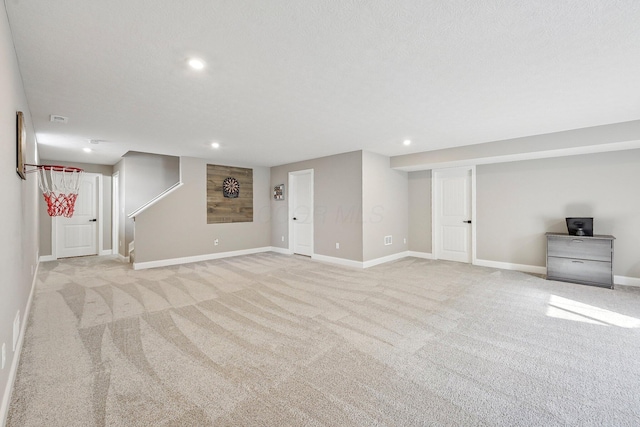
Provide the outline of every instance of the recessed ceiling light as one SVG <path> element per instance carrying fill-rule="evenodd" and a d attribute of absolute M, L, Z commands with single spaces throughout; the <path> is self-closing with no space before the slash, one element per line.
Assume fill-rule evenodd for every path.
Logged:
<path fill-rule="evenodd" d="M 201 59 L 195 58 L 193 58 L 189 60 L 188 63 L 190 67 L 196 70 L 201 70 L 204 68 L 205 64 Z"/>
<path fill-rule="evenodd" d="M 404 139 L 403 143 L 405 146 L 409 146 L 411 144 L 411 140 L 407 140 L 409 139 L 405 140 Z"/>
<path fill-rule="evenodd" d="M 92 151 L 92 149 L 87 147 L 86 147 L 82 149 L 84 150 L 83 151 L 88 153 Z"/>
<path fill-rule="evenodd" d="M 211 145 L 212 147 L 217 149 L 218 147 L 219 149 L 220 145 L 218 142 L 213 142 Z"/>

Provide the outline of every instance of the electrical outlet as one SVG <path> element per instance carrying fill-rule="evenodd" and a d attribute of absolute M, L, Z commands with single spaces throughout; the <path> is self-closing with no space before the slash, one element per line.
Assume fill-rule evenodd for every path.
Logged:
<path fill-rule="evenodd" d="M 389 236 L 385 236 L 384 239 L 384 245 L 391 245 L 392 243 L 392 237 L 390 234 Z"/>
<path fill-rule="evenodd" d="M 284 236 L 281 236 L 281 241 L 284 242 L 285 240 Z"/>
<path fill-rule="evenodd" d="M 214 240 L 214 245 L 217 246 L 219 245 L 219 240 L 217 239 Z"/>
<path fill-rule="evenodd" d="M 407 244 L 407 239 L 406 238 L 402 239 L 404 240 L 404 244 Z"/>
<path fill-rule="evenodd" d="M 2 344 L 1 363 L 1 367 L 0 369 L 4 369 L 6 361 L 6 343 L 4 343 Z"/>
<path fill-rule="evenodd" d="M 336 249 L 340 249 L 340 244 L 338 243 L 336 243 Z"/>
<path fill-rule="evenodd" d="M 18 341 L 20 333 L 20 312 L 19 309 L 14 320 L 13 325 L 13 351 L 15 352 L 17 348 Z"/>

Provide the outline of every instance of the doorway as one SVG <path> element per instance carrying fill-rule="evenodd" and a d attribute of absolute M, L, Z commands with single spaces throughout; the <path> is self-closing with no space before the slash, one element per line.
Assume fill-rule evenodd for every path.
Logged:
<path fill-rule="evenodd" d="M 119 221 L 120 202 L 119 189 L 119 171 L 112 174 L 112 254 L 120 256 Z"/>
<path fill-rule="evenodd" d="M 78 195 L 76 201 L 72 218 L 60 217 L 52 217 L 52 251 L 54 259 L 61 258 L 92 255 L 97 255 L 101 244 L 100 231 L 102 222 L 99 214 L 101 202 L 100 195 L 101 191 L 102 175 L 94 173 L 84 173 L 81 179 Z"/>
<path fill-rule="evenodd" d="M 308 256 L 313 256 L 314 236 L 314 193 L 313 195 L 314 184 L 313 169 L 289 172 L 289 187 L 290 191 L 289 198 L 289 247 L 292 253 Z"/>
<path fill-rule="evenodd" d="M 474 260 L 475 245 L 475 166 L 435 170 L 432 177 L 433 209 L 433 228 L 434 233 L 432 253 L 435 259 L 441 259 L 466 263 L 470 263 Z"/>

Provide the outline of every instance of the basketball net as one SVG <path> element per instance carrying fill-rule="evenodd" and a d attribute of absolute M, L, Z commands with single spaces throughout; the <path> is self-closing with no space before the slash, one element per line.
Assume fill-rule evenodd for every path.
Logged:
<path fill-rule="evenodd" d="M 78 194 L 82 175 L 84 171 L 82 169 L 73 167 L 49 165 L 37 165 L 38 183 L 47 204 L 47 212 L 49 216 L 63 216 L 69 218 L 73 215 L 76 201 Z"/>

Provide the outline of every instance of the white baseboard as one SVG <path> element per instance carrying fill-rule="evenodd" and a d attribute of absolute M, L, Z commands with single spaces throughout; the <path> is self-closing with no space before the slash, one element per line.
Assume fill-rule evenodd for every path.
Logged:
<path fill-rule="evenodd" d="M 44 255 L 39 257 L 39 262 L 44 262 L 55 261 L 57 258 L 52 255 Z M 106 249 L 108 250 L 101 250 L 98 255 L 101 256 L 110 255 L 114 252 L 110 249 Z"/>
<path fill-rule="evenodd" d="M 433 257 L 432 253 L 420 252 L 412 251 L 408 251 L 407 253 L 408 255 L 406 256 L 412 257 L 426 259 L 433 259 Z"/>
<path fill-rule="evenodd" d="M 167 266 L 231 257 L 266 252 L 273 252 L 286 255 L 294 254 L 288 248 L 272 247 L 274 246 L 202 255 L 145 262 L 134 262 L 132 267 L 136 270 Z M 314 260 L 349 267 L 364 269 L 407 257 L 413 257 L 425 259 L 433 259 L 433 255 L 429 253 L 412 251 L 407 251 L 363 262 L 316 254 L 310 256 Z M 544 275 L 546 274 L 546 267 L 477 259 L 473 265 L 507 270 L 511 270 Z M 615 275 L 614 283 L 618 285 L 635 286 L 640 287 L 640 278 Z M 54 260 L 53 256 L 41 256 L 40 262 Z M 129 262 L 129 258 L 118 254 L 118 259 L 124 262 Z"/>
<path fill-rule="evenodd" d="M 271 247 L 263 247 L 250 249 L 194 256 L 145 262 L 134 262 L 133 265 L 134 270 L 138 270 L 159 267 L 211 260 L 265 252 L 273 252 L 286 255 L 294 254 L 287 248 Z M 362 262 L 316 254 L 311 255 L 312 260 L 350 267 L 361 268 L 365 268 Z M 402 253 L 391 256 L 370 261 L 371 265 L 375 265 L 404 257 L 406 253 Z M 120 254 L 119 258 L 124 258 Z M 394 259 L 385 259 L 392 257 Z"/>
<path fill-rule="evenodd" d="M 270 249 L 271 252 L 275 252 L 281 254 L 287 255 L 291 255 L 294 253 L 287 248 L 273 247 L 273 245 Z"/>
<path fill-rule="evenodd" d="M 523 272 L 546 275 L 546 267 L 537 266 L 494 261 L 486 260 L 476 259 L 474 265 L 501 269 L 508 270 L 522 271 Z"/>
<path fill-rule="evenodd" d="M 408 252 L 403 252 L 371 260 L 364 262 L 335 257 L 327 256 L 318 254 L 314 254 L 310 257 L 314 260 L 348 267 L 358 268 L 361 269 L 368 268 L 373 266 L 400 259 L 404 258 L 408 256 Z"/>
<path fill-rule="evenodd" d="M 126 257 L 118 253 L 117 256 L 117 258 L 119 261 L 128 263 L 130 259 L 128 256 Z"/>
<path fill-rule="evenodd" d="M 5 426 L 9 410 L 9 406 L 18 368 L 20 358 L 24 340 L 25 333 L 35 290 L 38 273 L 40 263 L 38 262 L 36 266 L 32 280 L 32 284 L 30 292 L 21 322 L 20 334 L 17 343 L 16 351 L 12 360 L 7 382 L 0 407 L 0 426 Z"/>
<path fill-rule="evenodd" d="M 546 275 L 546 267 L 527 265 L 484 260 L 477 259 L 474 265 L 509 270 L 515 270 L 530 273 Z M 614 275 L 614 284 L 617 285 L 640 287 L 640 278 L 630 277 L 626 276 Z"/>
<path fill-rule="evenodd" d="M 273 247 L 264 247 L 260 248 L 254 248 L 250 249 L 216 253 L 206 254 L 194 256 L 143 262 L 133 262 L 133 269 L 137 270 L 160 267 L 182 264 L 225 258 L 237 256 L 246 255 L 271 251 Z"/>
<path fill-rule="evenodd" d="M 403 258 L 407 256 L 407 252 L 403 252 L 396 254 L 364 262 L 355 261 L 336 257 L 325 256 L 325 255 L 314 254 L 310 257 L 314 260 L 340 265 L 359 268 L 365 268 Z M 271 247 L 271 251 L 274 252 L 286 255 L 293 255 L 293 252 L 286 248 L 275 247 Z"/>
<path fill-rule="evenodd" d="M 383 263 L 406 257 L 406 252 L 396 254 L 386 257 L 364 262 L 357 261 L 341 258 L 317 254 L 311 254 L 311 260 L 349 267 L 362 269 Z M 293 252 L 285 248 L 271 247 L 271 251 L 274 252 L 287 255 L 293 255 Z"/>
<path fill-rule="evenodd" d="M 387 256 L 378 258 L 371 260 L 363 262 L 362 268 L 367 268 L 404 258 L 410 255 L 408 251 L 403 251 L 405 252 L 401 252 Z"/>
<path fill-rule="evenodd" d="M 359 261 L 350 260 L 341 258 L 326 256 L 325 255 L 313 254 L 311 257 L 312 259 L 317 261 L 330 263 L 348 267 L 363 268 L 363 263 Z"/>
<path fill-rule="evenodd" d="M 348 267 L 363 269 L 389 262 L 412 256 L 431 259 L 431 254 L 406 251 L 363 262 L 317 254 L 314 254 L 310 257 L 314 260 Z M 282 253 L 290 254 L 290 252 L 279 252 Z"/>
<path fill-rule="evenodd" d="M 614 275 L 614 285 L 622 285 L 629 286 L 640 287 L 640 278 L 631 277 L 625 276 Z"/>

